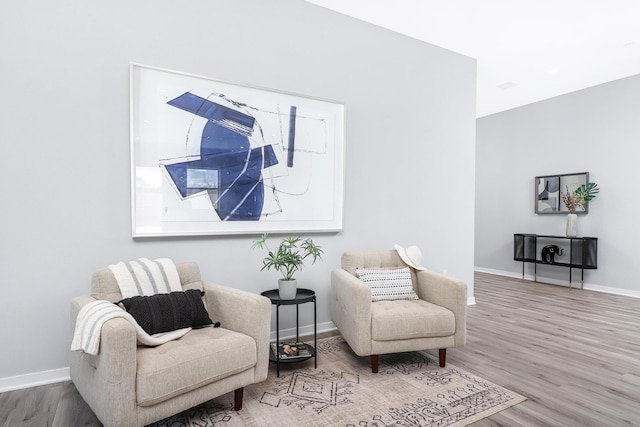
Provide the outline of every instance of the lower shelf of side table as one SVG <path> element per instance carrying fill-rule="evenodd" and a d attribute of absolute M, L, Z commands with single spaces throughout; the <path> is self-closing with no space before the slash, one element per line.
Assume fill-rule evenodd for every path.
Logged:
<path fill-rule="evenodd" d="M 293 344 L 297 346 L 300 354 L 296 356 L 288 356 L 290 357 L 281 356 L 279 359 L 279 363 L 291 363 L 304 361 L 316 356 L 316 349 L 312 345 L 304 343 L 283 343 L 278 345 L 281 347 L 285 344 Z M 271 350 L 269 354 L 269 358 L 271 362 L 278 362 L 278 356 L 275 351 L 276 349 L 276 343 L 271 343 Z"/>

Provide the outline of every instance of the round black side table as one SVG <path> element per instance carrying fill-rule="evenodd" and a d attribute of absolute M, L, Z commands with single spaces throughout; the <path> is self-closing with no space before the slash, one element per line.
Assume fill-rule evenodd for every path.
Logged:
<path fill-rule="evenodd" d="M 298 288 L 296 297 L 292 299 L 282 299 L 280 298 L 278 289 L 272 289 L 263 292 L 260 294 L 270 299 L 272 305 L 276 305 L 276 339 L 275 348 L 272 347 L 269 357 L 271 361 L 276 363 L 277 371 L 277 378 L 279 374 L 280 363 L 293 363 L 307 360 L 313 357 L 315 362 L 314 367 L 317 368 L 317 330 L 316 307 L 316 296 L 313 290 Z M 298 353 L 303 347 L 305 355 L 301 355 L 289 357 L 279 354 L 280 352 L 279 314 L 280 306 L 285 305 L 296 305 L 296 338 L 295 343 L 299 348 Z M 313 302 L 314 318 L 314 346 L 299 342 L 299 304 Z"/>

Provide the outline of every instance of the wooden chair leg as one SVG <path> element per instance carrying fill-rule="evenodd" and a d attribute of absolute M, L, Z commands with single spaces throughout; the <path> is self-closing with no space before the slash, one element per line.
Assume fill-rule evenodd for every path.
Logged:
<path fill-rule="evenodd" d="M 242 410 L 243 402 L 243 392 L 244 388 L 243 387 L 236 389 L 234 392 L 234 411 L 238 411 Z"/>
<path fill-rule="evenodd" d="M 377 355 L 370 355 L 372 373 L 378 373 L 379 361 L 379 356 Z"/>
<path fill-rule="evenodd" d="M 441 367 L 445 367 L 446 361 L 446 349 L 439 349 L 439 366 Z"/>

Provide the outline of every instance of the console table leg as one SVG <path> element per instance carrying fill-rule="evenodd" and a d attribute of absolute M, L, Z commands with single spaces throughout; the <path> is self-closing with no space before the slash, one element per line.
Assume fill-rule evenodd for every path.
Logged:
<path fill-rule="evenodd" d="M 570 280 L 569 287 L 570 291 L 572 288 L 572 268 L 570 265 L 569 270 L 569 276 Z"/>

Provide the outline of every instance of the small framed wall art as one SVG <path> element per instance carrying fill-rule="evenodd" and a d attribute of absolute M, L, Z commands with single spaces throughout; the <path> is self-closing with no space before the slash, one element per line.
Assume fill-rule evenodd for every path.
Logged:
<path fill-rule="evenodd" d="M 344 105 L 338 102 L 240 84 L 137 64 L 131 64 L 131 155 L 132 233 L 135 237 L 340 231 L 342 229 L 345 143 Z"/>
<path fill-rule="evenodd" d="M 589 172 L 581 172 L 579 173 L 563 174 L 555 175 L 537 176 L 534 181 L 535 187 L 535 198 L 534 202 L 536 214 L 568 214 L 570 211 L 563 201 L 563 194 L 572 193 L 581 186 L 589 182 Z M 575 213 L 588 213 L 588 203 L 584 203 L 576 208 Z"/>

